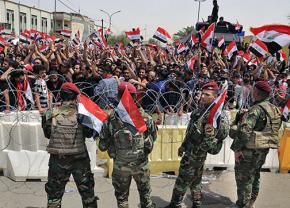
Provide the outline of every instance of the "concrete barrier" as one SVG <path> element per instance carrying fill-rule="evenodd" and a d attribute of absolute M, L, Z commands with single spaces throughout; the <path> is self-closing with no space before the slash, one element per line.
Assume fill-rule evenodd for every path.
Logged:
<path fill-rule="evenodd" d="M 41 125 L 41 117 L 37 111 L 31 111 L 27 112 L 22 112 L 5 114 L 1 113 L 0 118 L 0 169 L 3 170 L 4 175 L 16 181 L 24 181 L 27 179 L 35 179 L 46 180 L 47 176 L 49 154 L 45 151 L 49 140 L 45 138 Z M 96 160 L 96 141 L 90 138 L 91 139 L 85 139 L 91 162 L 91 167 L 93 171 L 97 171 Z"/>
<path fill-rule="evenodd" d="M 186 126 L 179 127 L 173 126 L 159 126 L 157 137 L 152 153 L 149 156 L 149 164 L 151 173 L 172 172 L 178 173 L 179 165 L 181 158 L 177 156 L 177 151 L 181 144 L 185 135 L 186 130 Z M 215 155 L 208 154 L 207 158 L 205 162 L 205 168 L 211 169 L 217 167 L 232 169 L 234 168 L 234 152 L 230 148 L 232 141 L 231 137 L 227 137 L 223 142 L 223 146 L 219 154 Z M 278 171 L 279 167 L 278 155 L 277 150 L 270 150 L 265 163 L 263 167 L 271 170 L 272 171 Z M 98 150 L 98 156 L 102 159 L 107 159 L 107 176 L 111 177 L 112 172 L 113 168 L 113 160 L 109 158 L 107 154 Z"/>

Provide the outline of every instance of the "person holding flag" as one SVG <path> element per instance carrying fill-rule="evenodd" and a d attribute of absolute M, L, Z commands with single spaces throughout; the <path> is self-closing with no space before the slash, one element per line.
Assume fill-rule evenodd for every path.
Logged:
<path fill-rule="evenodd" d="M 227 91 L 226 87 L 218 97 L 219 89 L 218 84 L 212 81 L 206 84 L 202 88 L 202 94 L 199 103 L 199 108 L 192 112 L 191 117 L 182 146 L 178 150 L 178 155 L 182 158 L 180 162 L 179 174 L 176 180 L 170 204 L 165 208 L 180 208 L 185 194 L 188 188 L 190 188 L 193 203 L 192 208 L 201 208 L 201 183 L 204 164 L 208 153 L 213 154 L 217 154 L 220 150 L 223 144 L 223 140 L 227 137 L 229 129 L 227 120 L 223 111 L 224 102 L 226 97 Z"/>
<path fill-rule="evenodd" d="M 148 157 L 153 148 L 153 144 L 157 137 L 157 128 L 151 117 L 135 102 L 137 98 L 136 94 L 137 92 L 136 88 L 130 83 L 126 82 L 122 82 L 119 87 L 119 92 L 120 101 L 116 109 L 112 111 L 107 121 L 104 125 L 100 135 L 99 149 L 102 151 L 108 151 L 109 156 L 114 159 L 114 163 L 112 177 L 112 183 L 115 189 L 115 194 L 117 201 L 118 208 L 128 208 L 129 206 L 128 200 L 130 185 L 133 176 L 139 192 L 141 208 L 154 208 L 155 206 L 151 198 L 150 174 L 149 170 Z"/>
<path fill-rule="evenodd" d="M 89 138 L 93 136 L 93 129 L 84 124 L 78 120 L 78 111 L 79 99 L 81 92 L 75 84 L 67 82 L 62 85 L 60 92 L 60 97 L 62 101 L 61 106 L 49 110 L 45 112 L 42 118 L 42 126 L 45 137 L 49 139 L 47 150 L 50 154 L 48 176 L 48 181 L 45 185 L 45 189 L 47 193 L 47 208 L 60 208 L 62 199 L 65 189 L 66 184 L 69 180 L 71 174 L 73 175 L 75 183 L 82 198 L 82 203 L 84 208 L 97 208 L 97 198 L 94 193 L 94 177 L 91 170 L 89 154 L 88 153 L 85 142 L 85 138 Z M 81 110 L 81 114 L 91 115 L 88 113 L 84 113 L 85 110 Z"/>
<path fill-rule="evenodd" d="M 267 81 L 257 81 L 252 91 L 254 105 L 237 120 L 237 125 L 233 125 L 230 130 L 230 137 L 234 139 L 231 149 L 235 152 L 235 176 L 237 187 L 237 194 L 238 198 L 236 204 L 238 208 L 253 208 L 259 192 L 260 174 L 261 169 L 264 164 L 270 148 L 277 149 L 279 146 L 279 140 L 278 135 L 282 122 L 280 109 L 268 101 L 270 95 L 273 90 Z"/>

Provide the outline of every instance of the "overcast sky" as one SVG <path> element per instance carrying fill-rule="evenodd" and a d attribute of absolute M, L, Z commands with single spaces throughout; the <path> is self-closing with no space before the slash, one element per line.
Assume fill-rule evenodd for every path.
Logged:
<path fill-rule="evenodd" d="M 197 19 L 198 3 L 193 0 L 102 0 L 60 0 L 78 12 L 80 7 L 81 14 L 86 15 L 94 19 L 103 19 L 108 22 L 108 16 L 98 10 L 102 9 L 111 13 L 120 10 L 122 11 L 112 17 L 112 32 L 119 33 L 123 31 L 128 30 L 133 27 L 147 28 L 147 38 L 152 35 L 158 26 L 164 27 L 172 34 L 186 26 L 195 25 Z M 283 24 L 289 24 L 290 20 L 286 19 L 290 13 L 290 0 L 218 0 L 219 8 L 219 16 L 224 16 L 227 21 L 236 23 L 237 19 L 241 25 L 242 23 L 247 33 L 250 26 L 260 26 L 266 24 L 276 23 Z M 40 8 L 51 11 L 54 10 L 54 0 L 18 0 L 15 2 L 31 5 L 40 6 Z M 205 21 L 212 10 L 212 0 L 207 0 L 201 4 L 201 10 L 200 15 Z M 57 0 L 57 11 L 71 11 L 64 6 Z"/>

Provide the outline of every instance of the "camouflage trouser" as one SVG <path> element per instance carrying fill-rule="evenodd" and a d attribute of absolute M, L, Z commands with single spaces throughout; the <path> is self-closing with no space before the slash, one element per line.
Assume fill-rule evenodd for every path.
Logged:
<path fill-rule="evenodd" d="M 238 199 L 236 203 L 239 208 L 248 208 L 248 205 L 250 201 L 255 201 L 257 197 L 259 192 L 260 176 L 260 172 L 262 167 L 265 162 L 266 157 L 269 151 L 269 149 L 260 149 L 256 150 L 243 150 L 243 159 L 241 159 L 240 164 L 236 162 L 235 167 L 235 176 L 237 187 L 237 193 Z"/>
<path fill-rule="evenodd" d="M 178 208 L 181 207 L 182 202 L 188 188 L 190 188 L 191 194 L 192 195 L 193 207 L 197 208 L 201 207 L 201 200 L 202 196 L 201 191 L 201 186 L 202 176 L 204 164 L 206 157 L 194 157 L 188 154 L 185 154 L 182 158 L 180 163 L 179 174 L 176 180 L 171 200 L 170 207 L 174 208 Z"/>
<path fill-rule="evenodd" d="M 130 186 L 132 178 L 135 180 L 139 194 L 140 200 L 141 208 L 154 208 L 155 206 L 152 201 L 150 196 L 151 192 L 150 179 L 150 173 L 148 165 L 148 160 L 139 165 L 131 164 L 122 165 L 114 161 L 114 166 L 112 176 L 112 183 L 115 189 L 115 195 L 117 200 L 118 208 L 129 208 L 128 199 Z"/>
<path fill-rule="evenodd" d="M 83 207 L 88 208 L 97 208 L 97 199 L 94 194 L 94 178 L 90 166 L 90 160 L 87 153 L 83 155 L 77 155 L 65 156 L 61 157 L 57 155 L 51 155 L 49 161 L 48 181 L 45 186 L 45 189 L 47 193 L 48 203 L 48 208 L 56 208 L 61 207 L 61 203 L 63 195 L 65 191 L 65 187 L 68 181 L 71 173 L 77 186 L 79 192 L 82 198 Z"/>

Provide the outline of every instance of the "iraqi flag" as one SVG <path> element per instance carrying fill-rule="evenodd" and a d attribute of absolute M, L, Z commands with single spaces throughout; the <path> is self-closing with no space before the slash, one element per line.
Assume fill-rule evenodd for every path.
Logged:
<path fill-rule="evenodd" d="M 223 91 L 220 95 L 220 96 L 216 98 L 211 109 L 210 110 L 208 117 L 208 124 L 212 125 L 215 128 L 219 127 L 218 126 L 218 120 L 222 112 L 224 105 L 227 94 L 227 86 L 226 86 Z"/>
<path fill-rule="evenodd" d="M 224 49 L 226 45 L 225 44 L 225 40 L 223 35 L 219 38 L 218 42 L 218 46 L 220 49 Z"/>
<path fill-rule="evenodd" d="M 76 33 L 74 38 L 72 39 L 73 45 L 74 46 L 76 47 L 80 45 L 81 42 L 80 37 L 80 32 L 78 29 L 77 33 Z"/>
<path fill-rule="evenodd" d="M 210 52 L 211 52 L 213 47 L 212 46 L 212 42 L 214 37 L 215 23 L 213 23 L 208 27 L 207 31 L 204 34 L 202 38 L 201 45 L 205 48 Z"/>
<path fill-rule="evenodd" d="M 6 33 L 5 28 L 4 27 L 0 27 L 0 35 L 5 35 Z"/>
<path fill-rule="evenodd" d="M 139 27 L 136 29 L 131 31 L 125 32 L 126 36 L 131 40 L 140 40 L 141 36 L 141 32 Z"/>
<path fill-rule="evenodd" d="M 196 60 L 195 57 L 192 57 L 191 59 L 187 61 L 187 65 L 188 69 L 192 70 L 193 72 L 195 63 Z"/>
<path fill-rule="evenodd" d="M 189 48 L 184 44 L 180 44 L 177 49 L 177 54 L 180 54 L 188 50 Z"/>
<path fill-rule="evenodd" d="M 39 49 L 41 53 L 43 53 L 47 51 L 48 51 L 49 48 L 48 45 L 44 44 L 42 45 L 41 45 Z"/>
<path fill-rule="evenodd" d="M 100 108 L 99 106 L 87 97 L 86 96 L 82 94 L 80 97 L 78 105 L 78 119 L 79 123 L 93 130 L 94 132 L 93 137 L 96 137 L 100 132 L 104 123 L 107 119 L 108 117 L 108 113 Z"/>
<path fill-rule="evenodd" d="M 261 41 L 262 40 L 257 39 L 252 41 L 249 47 L 249 51 L 255 55 L 256 56 L 260 58 L 262 57 L 266 57 L 266 56 L 268 53 L 269 52 L 266 44 Z"/>
<path fill-rule="evenodd" d="M 67 38 L 71 38 L 71 35 L 72 31 L 71 30 L 63 29 L 60 34 L 65 37 Z"/>
<path fill-rule="evenodd" d="M 5 47 L 6 40 L 0 36 L 0 52 L 4 51 Z"/>
<path fill-rule="evenodd" d="M 281 50 L 278 51 L 278 54 L 279 58 L 278 56 L 279 61 L 281 61 L 282 62 L 287 60 L 287 56 L 285 52 L 281 49 Z"/>
<path fill-rule="evenodd" d="M 171 40 L 171 37 L 169 33 L 164 29 L 160 27 L 159 26 L 153 36 L 153 38 L 154 38 L 164 43 L 167 43 L 170 38 Z"/>
<path fill-rule="evenodd" d="M 118 105 L 116 109 L 116 111 L 118 115 L 123 122 L 128 124 L 136 129 L 139 133 L 143 133 L 147 130 L 147 126 L 139 110 L 132 97 L 127 88 L 126 88 Z"/>
<path fill-rule="evenodd" d="M 199 40 L 193 32 L 190 37 L 190 39 L 189 44 L 192 49 L 194 47 L 198 44 Z"/>
<path fill-rule="evenodd" d="M 235 52 L 238 51 L 236 44 L 236 43 L 237 42 L 233 41 L 227 46 L 226 50 L 227 56 L 229 60 L 230 60 Z"/>
<path fill-rule="evenodd" d="M 242 27 L 238 21 L 237 22 L 235 25 L 235 30 L 237 31 L 241 30 Z"/>
<path fill-rule="evenodd" d="M 249 64 L 247 65 L 257 65 L 257 60 L 252 58 L 250 54 L 248 53 L 244 53 L 242 56 L 242 57 L 244 61 L 245 62 Z"/>
<path fill-rule="evenodd" d="M 109 27 L 105 32 L 105 36 L 109 36 L 113 33 L 112 32 Z"/>
<path fill-rule="evenodd" d="M 288 25 L 265 25 L 265 26 L 254 28 L 250 28 L 250 30 L 255 36 L 266 44 L 268 48 L 270 53 L 273 54 L 275 53 L 284 47 L 289 45 L 290 43 L 290 26 Z"/>
<path fill-rule="evenodd" d="M 23 43 L 29 44 L 33 41 L 32 40 L 30 37 L 30 32 L 26 30 L 22 32 L 21 32 L 19 36 L 19 41 Z"/>
<path fill-rule="evenodd" d="M 288 117 L 290 110 L 290 100 L 289 98 L 285 106 L 282 111 L 282 114 L 286 121 L 288 121 Z"/>
<path fill-rule="evenodd" d="M 28 78 L 29 77 L 25 77 L 24 83 L 23 86 L 24 94 L 26 99 L 30 101 L 29 102 L 33 105 L 34 105 L 34 100 L 30 84 Z M 26 102 L 25 105 L 26 106 L 27 106 Z M 25 102 L 25 100 L 23 101 Z"/>

